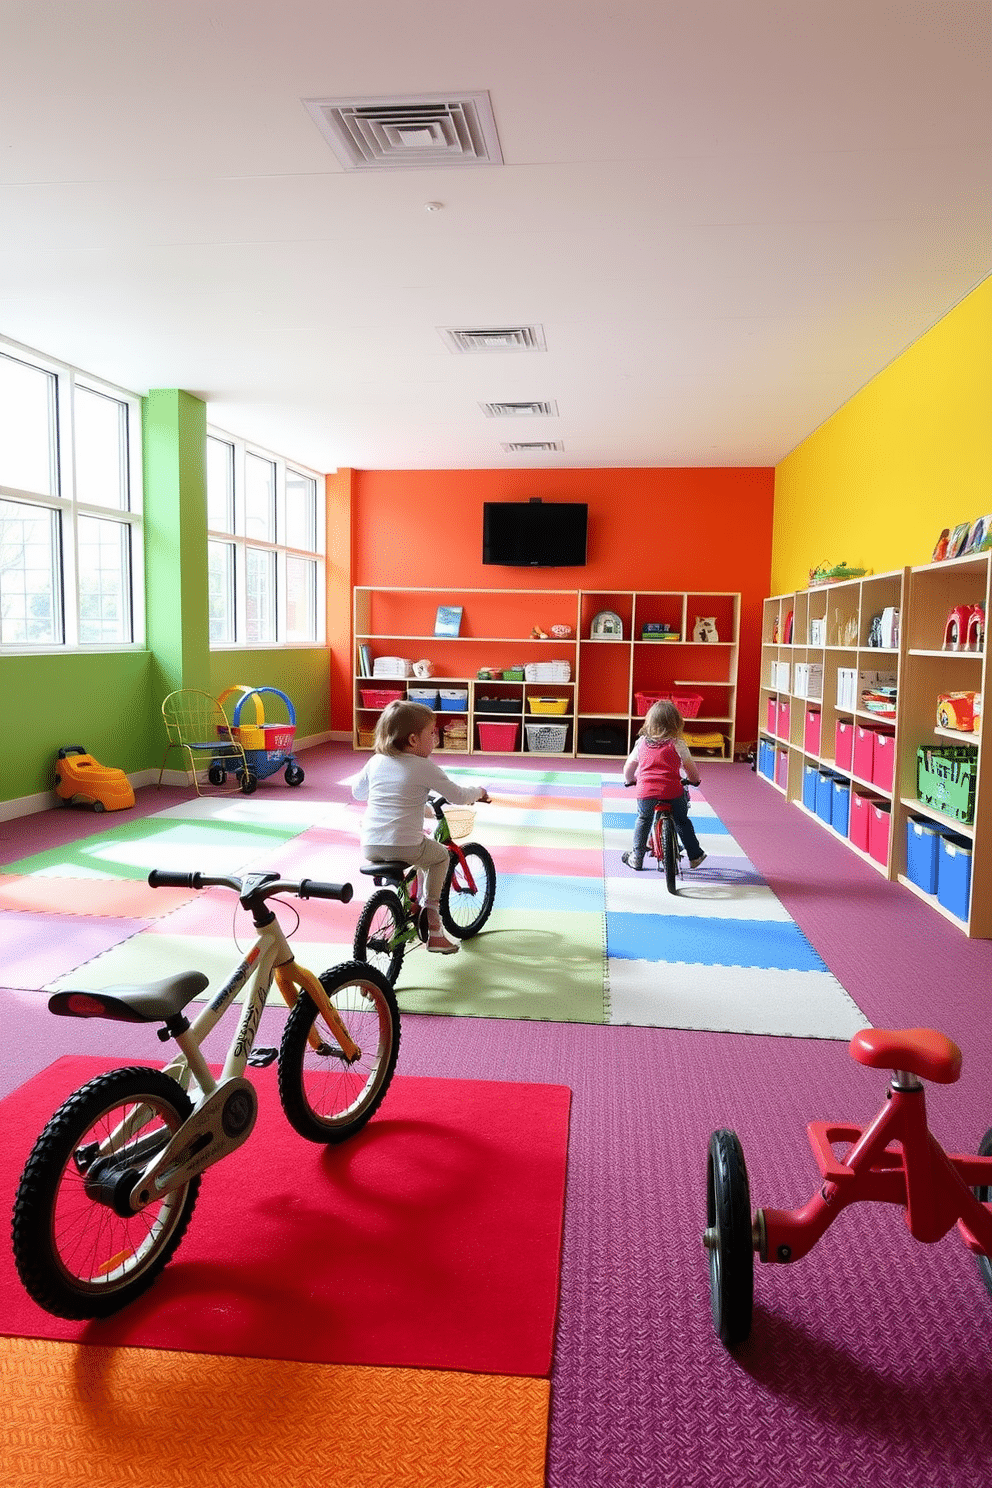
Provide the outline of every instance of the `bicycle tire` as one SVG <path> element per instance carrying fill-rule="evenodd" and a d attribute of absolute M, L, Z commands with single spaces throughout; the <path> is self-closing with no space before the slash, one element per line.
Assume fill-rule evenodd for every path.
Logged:
<path fill-rule="evenodd" d="M 977 1253 L 975 1257 L 983 1284 L 988 1292 L 992 1296 L 992 1260 L 983 1254 Z M 974 1196 L 981 1202 L 987 1204 L 992 1202 L 992 1185 L 981 1185 L 973 1188 Z M 978 1150 L 978 1155 L 982 1157 L 992 1156 L 992 1128 L 983 1137 Z"/>
<path fill-rule="evenodd" d="M 86 1190 L 88 1172 L 92 1181 L 98 1168 L 87 1148 L 107 1139 L 122 1122 L 126 1112 L 145 1105 L 153 1115 L 135 1134 L 144 1145 L 160 1125 L 162 1146 L 194 1110 L 192 1102 L 180 1085 L 158 1069 L 128 1066 L 98 1076 L 72 1094 L 52 1116 L 36 1142 L 22 1174 L 14 1203 L 12 1230 L 14 1256 L 20 1279 L 33 1300 L 52 1315 L 73 1319 L 105 1317 L 128 1305 L 151 1285 L 179 1245 L 195 1205 L 200 1175 L 127 1218 Z M 118 1155 L 121 1177 L 126 1171 L 126 1152 L 136 1145 L 131 1138 Z M 148 1161 L 154 1149 L 145 1147 L 134 1171 Z"/>
<path fill-rule="evenodd" d="M 288 1121 L 299 1134 L 310 1141 L 326 1144 L 342 1142 L 362 1128 L 380 1105 L 394 1074 L 400 1042 L 400 1017 L 395 995 L 387 979 L 365 962 L 352 961 L 327 970 L 318 980 L 343 1020 L 349 1034 L 362 1051 L 358 1064 L 346 1064 L 334 1037 L 309 995 L 302 991 L 287 1020 L 279 1052 L 278 1081 L 280 1100 Z M 312 1029 L 321 1041 L 319 1053 L 308 1043 Z"/>
<path fill-rule="evenodd" d="M 384 888 L 374 893 L 366 903 L 358 920 L 353 945 L 354 960 L 368 964 L 382 974 L 391 986 L 395 985 L 401 968 L 406 947 L 404 942 L 399 940 L 406 926 L 406 919 L 400 898 L 393 890 Z"/>
<path fill-rule="evenodd" d="M 469 888 L 464 869 L 456 853 L 451 853 L 445 880 L 439 903 L 439 909 L 443 925 L 449 933 L 459 939 L 468 939 L 479 933 L 491 914 L 496 894 L 496 869 L 491 855 L 480 843 L 468 842 L 461 850 L 466 860 L 470 860 L 471 873 L 476 885 L 474 894 Z"/>
<path fill-rule="evenodd" d="M 675 823 L 671 813 L 666 813 L 662 821 L 662 843 L 665 875 L 668 892 L 674 895 L 678 892 L 677 888 L 678 844 Z"/>
<path fill-rule="evenodd" d="M 749 1185 L 745 1161 L 740 1141 L 734 1132 L 722 1128 L 711 1134 L 707 1158 L 707 1242 L 713 1322 L 718 1335 L 726 1347 L 732 1348 L 749 1337 L 752 1322 L 754 1257 Z"/>

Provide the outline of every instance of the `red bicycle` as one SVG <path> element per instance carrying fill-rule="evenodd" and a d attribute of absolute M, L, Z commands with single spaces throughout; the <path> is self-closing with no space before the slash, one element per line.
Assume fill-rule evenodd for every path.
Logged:
<path fill-rule="evenodd" d="M 763 1262 L 792 1263 L 808 1253 L 843 1209 L 860 1200 L 900 1205 L 911 1235 L 929 1244 L 941 1239 L 955 1223 L 966 1247 L 976 1255 L 982 1280 L 992 1295 L 992 1129 L 985 1134 L 977 1155 L 947 1155 L 928 1128 L 923 1079 L 949 1085 L 959 1078 L 962 1059 L 960 1048 L 940 1032 L 925 1028 L 899 1030 L 865 1028 L 855 1035 L 848 1046 L 853 1059 L 871 1068 L 892 1070 L 884 1105 L 868 1127 L 814 1121 L 806 1129 L 823 1182 L 806 1204 L 796 1210 L 758 1209 L 752 1221 L 747 1170 L 737 1134 L 723 1128 L 711 1134 L 707 1162 L 707 1223 L 702 1242 L 708 1253 L 712 1312 L 717 1335 L 730 1348 L 749 1336 L 753 1307 L 753 1260 L 755 1251 Z M 835 1156 L 834 1146 L 848 1145 L 844 1157 Z"/>

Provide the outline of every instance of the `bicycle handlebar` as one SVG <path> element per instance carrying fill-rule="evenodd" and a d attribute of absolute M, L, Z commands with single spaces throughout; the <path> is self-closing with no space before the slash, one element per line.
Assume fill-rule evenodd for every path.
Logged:
<path fill-rule="evenodd" d="M 253 896 L 264 900 L 281 893 L 288 893 L 303 899 L 315 898 L 351 902 L 354 890 L 350 883 L 336 884 L 309 879 L 290 881 L 282 879 L 276 875 L 215 876 L 202 873 L 152 869 L 147 877 L 150 887 L 173 887 L 200 890 L 213 886 L 224 886 L 241 895 L 247 891 Z"/>

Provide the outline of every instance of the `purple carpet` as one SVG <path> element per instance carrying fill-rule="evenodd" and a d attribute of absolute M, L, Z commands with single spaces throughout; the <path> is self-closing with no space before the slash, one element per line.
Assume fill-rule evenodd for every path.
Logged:
<path fill-rule="evenodd" d="M 756 1266 L 753 1337 L 736 1358 L 725 1353 L 712 1332 L 704 1251 L 705 1153 L 710 1130 L 724 1124 L 739 1132 L 747 1159 L 754 1205 L 795 1206 L 812 1194 L 818 1177 L 804 1132 L 809 1119 L 865 1122 L 882 1102 L 885 1078 L 852 1063 L 843 1043 L 621 1027 L 421 1016 L 404 1020 L 401 1074 L 568 1084 L 573 1093 L 560 1312 L 552 1388 L 548 1488 L 822 1488 L 971 1488 L 987 1480 L 992 1459 L 992 1304 L 955 1234 L 928 1248 L 909 1237 L 898 1210 L 866 1205 L 845 1212 L 810 1255 L 792 1268 Z M 744 767 L 704 767 L 705 787 L 718 814 L 873 1024 L 942 1026 L 965 1050 L 961 1082 L 927 1093 L 933 1129 L 948 1148 L 973 1151 L 992 1118 L 992 1031 L 986 1008 L 992 977 L 992 943 L 970 942 L 900 887 L 888 884 Z M 140 1028 L 52 1019 L 39 996 L 0 993 L 7 1034 L 0 1066 L 0 1093 L 63 1053 L 95 1049 L 147 1057 L 152 1036 Z M 355 761 L 350 752 L 333 748 L 306 757 L 307 777 L 329 793 Z M 269 1009 L 261 1041 L 276 1043 L 283 1015 Z"/>

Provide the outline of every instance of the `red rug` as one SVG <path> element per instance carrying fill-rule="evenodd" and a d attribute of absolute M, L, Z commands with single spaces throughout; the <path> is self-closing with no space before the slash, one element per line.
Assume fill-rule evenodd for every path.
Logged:
<path fill-rule="evenodd" d="M 570 1095 L 565 1086 L 396 1076 L 380 1112 L 352 1142 L 328 1148 L 306 1142 L 288 1126 L 278 1101 L 274 1067 L 251 1071 L 261 1098 L 257 1125 L 247 1144 L 205 1173 L 190 1227 L 175 1256 L 147 1294 L 111 1319 L 84 1323 L 55 1319 L 35 1305 L 21 1287 L 8 1246 L 0 1255 L 0 1334 L 325 1363 L 431 1368 L 540 1377 L 550 1372 L 558 1291 Z M 1 1102 L 0 1190 L 7 1213 L 31 1145 L 53 1111 L 74 1088 L 121 1061 L 75 1056 L 59 1060 Z"/>

